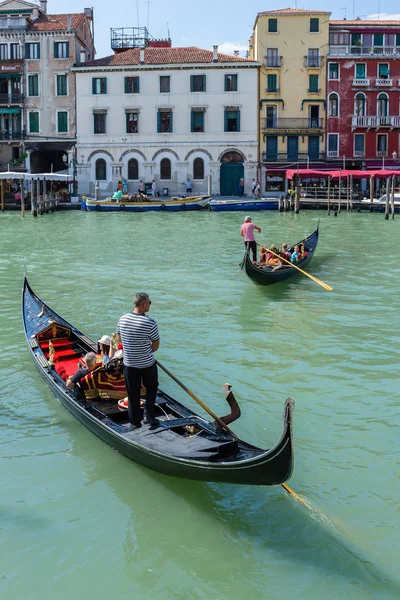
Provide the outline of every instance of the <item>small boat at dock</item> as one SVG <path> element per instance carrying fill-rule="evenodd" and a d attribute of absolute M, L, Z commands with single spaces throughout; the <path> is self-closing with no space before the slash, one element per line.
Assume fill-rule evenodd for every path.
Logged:
<path fill-rule="evenodd" d="M 81 206 L 82 210 L 104 212 L 137 212 L 160 211 L 173 211 L 200 210 L 207 207 L 212 196 L 192 196 L 194 197 L 165 199 L 157 198 L 138 201 L 129 199 L 129 197 L 122 197 L 118 199 L 107 198 L 103 200 L 97 200 L 93 198 L 84 197 Z"/>
<path fill-rule="evenodd" d="M 247 199 L 243 198 L 235 199 L 225 199 L 221 198 L 219 199 L 210 200 L 210 209 L 213 211 L 241 211 L 264 210 L 278 210 L 278 198 L 263 198 Z"/>

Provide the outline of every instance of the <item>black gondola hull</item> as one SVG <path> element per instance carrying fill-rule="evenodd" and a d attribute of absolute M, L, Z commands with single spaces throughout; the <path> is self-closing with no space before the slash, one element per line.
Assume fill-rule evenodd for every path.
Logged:
<path fill-rule="evenodd" d="M 215 462 L 182 458 L 169 455 L 145 446 L 146 437 L 154 434 L 144 427 L 140 430 L 132 431 L 104 415 L 100 418 L 90 413 L 85 405 L 77 401 L 73 392 L 68 390 L 56 371 L 45 364 L 40 349 L 32 347 L 30 342 L 37 327 L 33 322 L 33 328 L 27 321 L 27 297 L 34 298 L 33 314 L 42 303 L 33 293 L 25 279 L 23 297 L 23 314 L 26 337 L 33 360 L 41 376 L 61 403 L 84 425 L 96 435 L 126 457 L 143 466 L 166 475 L 195 480 L 258 485 L 277 485 L 289 479 L 292 473 L 293 467 L 292 418 L 293 402 L 290 398 L 285 403 L 284 431 L 278 443 L 271 450 L 264 451 L 240 440 L 238 457 L 232 456 L 223 462 Z M 159 390 L 159 394 L 177 406 L 188 411 L 184 406 Z M 249 456 L 240 460 L 240 450 Z M 53 319 L 57 315 L 50 309 L 49 316 Z M 62 326 L 68 323 L 59 317 Z M 92 341 L 92 347 L 88 345 L 88 351 L 95 348 Z M 68 324 L 74 332 L 79 331 Z M 83 340 L 91 341 L 84 335 Z M 196 415 L 191 410 L 189 414 Z"/>
<path fill-rule="evenodd" d="M 285 281 L 290 278 L 299 274 L 299 271 L 294 267 L 288 265 L 281 269 L 274 271 L 271 269 L 261 267 L 254 265 L 250 259 L 250 254 L 246 252 L 240 267 L 244 269 L 249 278 L 255 283 L 261 285 L 269 285 Z M 298 245 L 303 244 L 309 248 L 309 254 L 305 259 L 297 264 L 298 267 L 304 270 L 311 262 L 317 246 L 319 234 L 319 227 L 312 234 L 297 244 L 294 245 Z"/>

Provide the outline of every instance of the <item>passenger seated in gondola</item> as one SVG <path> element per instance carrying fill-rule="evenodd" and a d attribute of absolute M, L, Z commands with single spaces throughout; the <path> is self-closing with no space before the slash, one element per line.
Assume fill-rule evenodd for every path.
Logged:
<path fill-rule="evenodd" d="M 299 245 L 297 245 L 294 247 L 294 251 L 290 259 L 292 263 L 294 263 L 298 262 L 303 258 L 301 249 Z"/>
<path fill-rule="evenodd" d="M 257 265 L 262 266 L 266 265 L 267 261 L 267 249 L 265 246 L 261 246 L 260 249 L 260 260 L 255 263 Z"/>
<path fill-rule="evenodd" d="M 115 351 L 111 337 L 107 335 L 103 335 L 101 339 L 98 341 L 102 364 L 105 365 L 113 358 Z"/>
<path fill-rule="evenodd" d="M 288 250 L 288 247 L 286 243 L 284 243 L 283 245 L 282 243 L 282 247 L 280 252 L 283 258 L 285 258 L 288 260 L 290 260 L 291 256 L 291 254 Z"/>
<path fill-rule="evenodd" d="M 91 371 L 95 369 L 98 366 L 96 361 L 97 361 L 96 355 L 93 351 L 86 354 L 84 359 L 87 367 L 79 367 L 77 371 L 71 376 L 67 379 L 66 383 L 66 387 L 70 389 L 74 388 L 80 381 L 83 378 Z"/>

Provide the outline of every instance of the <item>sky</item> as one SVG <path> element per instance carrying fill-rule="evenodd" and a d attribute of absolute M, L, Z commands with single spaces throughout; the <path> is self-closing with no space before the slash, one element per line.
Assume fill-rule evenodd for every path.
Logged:
<path fill-rule="evenodd" d="M 48 0 L 48 13 L 59 13 L 82 12 L 84 7 L 94 7 L 95 44 L 98 58 L 112 54 L 110 43 L 110 28 L 134 27 L 138 25 L 137 15 L 139 11 L 139 23 L 141 27 L 149 25 L 149 32 L 155 38 L 167 38 L 169 29 L 173 46 L 196 46 L 210 50 L 214 44 L 219 44 L 219 51 L 232 54 L 234 50 L 241 50 L 240 55 L 244 56 L 248 46 L 248 40 L 252 32 L 255 18 L 258 12 L 289 7 L 323 10 L 331 10 L 333 19 L 353 18 L 359 16 L 364 19 L 400 19 L 400 6 L 395 0 L 345 0 L 331 2 L 331 9 L 328 2 L 321 0 L 310 2 L 298 2 L 277 1 L 273 3 L 259 0 L 201 0 L 200 2 L 192 0 L 150 0 L 150 2 L 139 0 L 63 0 Z"/>

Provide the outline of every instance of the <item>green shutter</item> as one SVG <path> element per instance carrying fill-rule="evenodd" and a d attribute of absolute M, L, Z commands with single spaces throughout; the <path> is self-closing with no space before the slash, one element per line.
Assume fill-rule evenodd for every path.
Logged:
<path fill-rule="evenodd" d="M 40 44 L 38 41 L 36 48 L 37 46 L 37 58 L 40 59 Z"/>
<path fill-rule="evenodd" d="M 226 109 L 224 112 L 224 132 L 227 132 L 228 130 L 228 112 Z"/>
<path fill-rule="evenodd" d="M 63 112 L 58 112 L 58 132 L 63 133 L 68 132 L 68 116 L 67 112 L 61 111 Z"/>
<path fill-rule="evenodd" d="M 92 94 L 96 94 L 96 78 L 92 78 Z"/>
<path fill-rule="evenodd" d="M 53 44 L 54 52 L 54 58 L 59 58 L 58 49 L 58 42 L 54 42 Z"/>
<path fill-rule="evenodd" d="M 233 89 L 232 91 L 237 91 L 238 89 L 238 76 L 236 73 L 233 77 L 232 81 Z"/>
<path fill-rule="evenodd" d="M 268 74 L 267 77 L 267 91 L 274 92 L 276 91 L 276 74 Z"/>
<path fill-rule="evenodd" d="M 229 91 L 228 86 L 228 75 L 225 75 L 225 85 L 224 89 L 225 91 Z"/>
<path fill-rule="evenodd" d="M 191 132 L 194 132 L 195 130 L 195 114 L 193 110 L 191 112 Z"/>
<path fill-rule="evenodd" d="M 66 58 L 69 58 L 69 42 L 66 42 Z"/>
<path fill-rule="evenodd" d="M 29 59 L 30 57 L 30 45 L 29 43 L 25 43 L 25 58 Z"/>
<path fill-rule="evenodd" d="M 356 65 L 356 79 L 364 79 L 365 77 L 365 64 L 359 64 L 361 63 L 357 64 Z"/>
<path fill-rule="evenodd" d="M 104 78 L 104 92 L 102 93 L 107 94 L 107 78 Z"/>
<path fill-rule="evenodd" d="M 29 115 L 29 131 L 33 133 L 38 133 L 39 131 L 39 116 L 37 112 L 30 112 Z"/>
<path fill-rule="evenodd" d="M 170 125 L 169 132 L 173 132 L 173 113 L 174 112 L 170 111 Z"/>
<path fill-rule="evenodd" d="M 140 93 L 140 79 L 141 78 L 137 77 L 137 93 Z"/>
<path fill-rule="evenodd" d="M 206 92 L 206 76 L 207 75 L 203 74 L 203 90 L 201 91 Z"/>
<path fill-rule="evenodd" d="M 190 91 L 193 92 L 194 90 L 194 77 L 192 74 L 190 77 Z"/>
<path fill-rule="evenodd" d="M 396 46 L 400 46 L 400 34 L 396 34 Z"/>
<path fill-rule="evenodd" d="M 237 110 L 236 115 L 236 131 L 239 132 L 240 130 L 240 110 Z"/>
<path fill-rule="evenodd" d="M 157 132 L 160 133 L 161 131 L 161 114 L 159 111 L 157 114 Z"/>
<path fill-rule="evenodd" d="M 124 79 L 125 83 L 124 85 L 125 93 L 129 93 L 128 82 L 128 77 L 125 77 Z"/>

